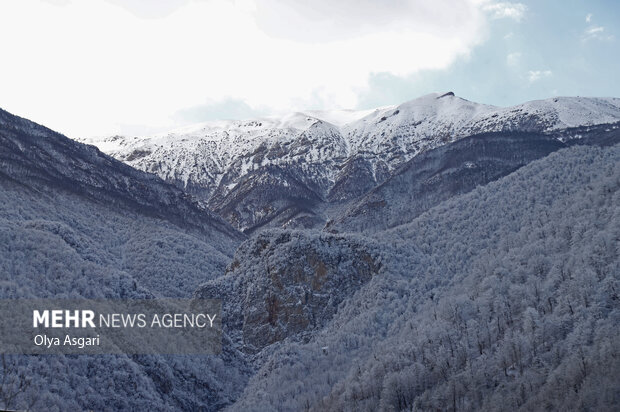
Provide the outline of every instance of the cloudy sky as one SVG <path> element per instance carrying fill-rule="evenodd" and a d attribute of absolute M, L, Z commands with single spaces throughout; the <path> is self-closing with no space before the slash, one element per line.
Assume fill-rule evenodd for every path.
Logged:
<path fill-rule="evenodd" d="M 557 95 L 620 96 L 620 32 L 620 7 L 615 0 L 530 0 L 508 2 L 488 0 L 4 0 L 0 2 L 0 107 L 73 137 L 116 134 L 147 134 L 202 121 L 230 118 L 240 119 L 307 109 L 366 108 L 399 103 L 427 93 L 451 91 L 470 100 L 503 106 Z"/>

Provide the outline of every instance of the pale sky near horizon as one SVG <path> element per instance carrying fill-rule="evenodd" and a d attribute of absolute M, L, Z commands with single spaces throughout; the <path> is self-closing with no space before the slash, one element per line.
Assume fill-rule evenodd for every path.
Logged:
<path fill-rule="evenodd" d="M 432 92 L 453 91 L 456 95 L 478 102 L 503 106 L 559 95 L 606 96 L 620 97 L 620 55 L 618 26 L 620 7 L 615 1 L 557 0 L 538 1 L 448 0 L 339 0 L 5 0 L 0 3 L 0 34 L 2 41 L 0 72 L 0 107 L 73 137 L 119 134 L 148 134 L 207 120 L 254 117 L 308 109 L 363 109 L 402 102 Z"/>

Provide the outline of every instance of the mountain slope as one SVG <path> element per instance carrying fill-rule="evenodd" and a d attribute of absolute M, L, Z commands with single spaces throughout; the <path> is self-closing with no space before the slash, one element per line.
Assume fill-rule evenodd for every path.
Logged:
<path fill-rule="evenodd" d="M 344 126 L 343 131 L 353 147 L 359 150 L 370 151 L 376 155 L 388 153 L 405 160 L 421 149 L 437 146 L 446 141 L 452 141 L 467 136 L 489 132 L 511 131 L 530 132 L 550 132 L 580 126 L 620 122 L 620 98 L 598 98 L 560 97 L 529 102 L 511 107 L 502 108 L 470 102 L 455 96 L 451 93 L 426 95 L 393 108 L 386 109 Z"/>
<path fill-rule="evenodd" d="M 411 159 L 398 169 L 384 183 L 369 191 L 341 214 L 327 224 L 326 229 L 332 231 L 369 232 L 383 230 L 409 222 L 425 211 L 454 196 L 468 192 L 477 186 L 486 184 L 510 173 L 534 160 L 545 156 L 552 152 L 573 144 L 605 145 L 620 141 L 620 128 L 611 128 L 607 125 L 589 126 L 588 130 L 576 129 L 568 129 L 558 133 L 557 137 L 563 137 L 565 144 L 556 137 L 545 134 L 530 132 L 496 132 L 470 136 L 425 152 Z M 581 135 L 580 139 L 567 139 L 566 137 L 577 134 Z"/>
<path fill-rule="evenodd" d="M 78 143 L 36 124 L 0 111 L 0 299 L 41 298 L 141 299 L 159 297 L 189 298 L 198 285 L 223 273 L 243 235 L 178 189 L 155 176 L 133 169 L 103 154 L 93 147 Z M 193 410 L 221 407 L 235 399 L 248 376 L 246 360 L 227 345 L 221 357 L 202 357 L 201 362 L 182 356 L 3 356 L 0 368 L 0 407 L 7 409 L 52 410 Z M 16 388 L 9 383 L 13 380 L 30 382 L 26 387 Z"/>
<path fill-rule="evenodd" d="M 506 177 L 449 200 L 417 217 L 412 222 L 358 241 L 381 261 L 380 269 L 351 296 L 343 301 L 322 329 L 303 339 L 292 336 L 269 347 L 259 359 L 259 368 L 236 403 L 226 410 L 539 410 L 613 410 L 618 401 L 620 338 L 617 326 L 620 321 L 618 290 L 620 267 L 620 145 L 604 148 L 580 147 L 564 149 L 529 164 Z M 347 274 L 333 266 L 325 275 L 337 279 Z M 263 263 L 287 260 L 274 250 Z M 251 299 L 241 303 L 244 311 L 254 312 Z M 277 286 L 276 279 L 267 277 L 263 281 Z M 289 269 L 290 282 L 296 277 Z"/>
<path fill-rule="evenodd" d="M 531 102 L 507 108 L 502 108 L 470 102 L 448 93 L 435 93 L 395 106 L 366 111 L 347 111 L 295 113 L 280 119 L 270 118 L 242 121 L 213 122 L 151 137 L 114 137 L 86 140 L 112 156 L 142 170 L 157 174 L 164 179 L 205 200 L 212 209 L 221 210 L 228 221 L 238 229 L 253 232 L 264 227 L 281 227 L 285 226 L 319 228 L 333 216 L 327 204 L 338 204 L 350 202 L 384 181 L 408 161 L 421 153 L 468 136 L 490 132 L 527 132 L 559 135 L 562 140 L 571 139 L 563 131 L 575 127 L 618 123 L 620 119 L 620 99 L 602 98 L 561 97 Z M 251 185 L 258 180 L 251 176 L 262 176 L 261 180 L 278 181 L 287 201 L 276 204 L 269 195 L 257 203 L 257 192 L 261 192 L 261 184 Z M 244 203 L 252 203 L 252 210 L 248 211 Z"/>
<path fill-rule="evenodd" d="M 161 218 L 183 226 L 190 226 L 210 235 L 230 252 L 233 245 L 244 237 L 219 217 L 175 187 L 150 174 L 138 171 L 100 152 L 94 147 L 77 143 L 42 126 L 0 110 L 0 144 L 3 149 L 0 153 L 0 171 L 5 179 L 14 181 L 34 189 L 49 191 L 61 190 L 82 196 L 90 200 L 127 208 L 145 215 Z"/>

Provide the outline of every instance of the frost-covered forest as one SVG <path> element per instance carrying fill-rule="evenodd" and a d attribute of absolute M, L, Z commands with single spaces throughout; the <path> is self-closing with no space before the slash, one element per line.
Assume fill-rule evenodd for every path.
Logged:
<path fill-rule="evenodd" d="M 407 195 L 388 196 L 391 229 L 376 224 L 378 216 L 356 217 L 355 231 L 340 226 L 341 233 L 302 229 L 266 229 L 247 238 L 175 187 L 42 127 L 0 111 L 0 298 L 42 297 L 77 298 L 209 297 L 222 299 L 224 325 L 223 354 L 216 356 L 3 356 L 0 360 L 0 408 L 48 410 L 147 410 L 314 411 L 509 410 L 617 410 L 620 402 L 620 143 L 607 141 L 604 147 L 576 146 L 555 151 L 510 173 L 505 170 L 462 193 L 457 191 L 446 197 L 438 185 L 441 201 L 407 214 Z"/>
<path fill-rule="evenodd" d="M 381 270 L 339 307 L 336 315 L 308 342 L 291 339 L 272 351 L 231 410 L 257 409 L 372 410 L 615 410 L 620 400 L 620 321 L 619 280 L 620 194 L 620 146 L 605 149 L 579 147 L 561 151 L 529 165 L 506 178 L 449 201 L 401 227 L 375 235 L 368 247 L 380 254 Z"/>
<path fill-rule="evenodd" d="M 100 158 L 101 166 L 88 148 L 42 127 L 0 112 L 0 144 L 0 298 L 108 298 L 189 297 L 199 284 L 223 272 L 240 240 L 212 228 L 210 216 L 200 217 L 167 185 L 144 174 L 124 170 L 121 163 Z M 219 356 L 60 356 L 3 356 L 0 363 L 0 408 L 43 410 L 192 410 L 210 408 L 229 403 L 246 379 L 245 360 L 230 350 Z M 185 218 L 186 225 L 161 218 L 153 209 L 165 210 L 159 201 L 181 204 L 174 212 Z M 146 193 L 135 190 L 146 185 Z M 94 197 L 90 191 L 105 192 Z M 75 166 L 82 159 L 86 165 Z M 125 186 L 135 189 L 123 192 Z M 127 195 L 125 202 L 118 199 Z"/>

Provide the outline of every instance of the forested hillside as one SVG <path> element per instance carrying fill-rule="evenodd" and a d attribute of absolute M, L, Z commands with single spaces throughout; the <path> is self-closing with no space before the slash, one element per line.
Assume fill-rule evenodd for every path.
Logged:
<path fill-rule="evenodd" d="M 156 177 L 133 169 L 101 153 L 95 148 L 78 143 L 24 119 L 0 111 L 0 299 L 47 298 L 134 299 L 160 297 L 189 297 L 199 284 L 222 273 L 243 236 L 181 191 Z M 0 407 L 10 409 L 61 410 L 156 410 L 213 408 L 230 402 L 240 390 L 248 374 L 244 360 L 228 348 L 221 357 L 198 356 L 198 360 L 180 356 L 61 356 L 19 356 L 3 355 L 0 364 Z"/>
<path fill-rule="evenodd" d="M 605 149 L 578 147 L 561 151 L 533 163 L 502 179 L 439 205 L 408 224 L 377 234 L 368 247 L 380 255 L 381 269 L 349 299 L 342 302 L 332 320 L 309 340 L 289 339 L 270 351 L 238 401 L 229 410 L 506 410 L 614 410 L 620 400 L 620 331 L 620 300 L 618 294 L 620 283 L 620 145 Z"/>
<path fill-rule="evenodd" d="M 313 210 L 305 209 L 310 198 L 319 205 L 323 199 L 312 189 L 299 198 L 297 189 L 308 187 L 280 167 L 244 174 L 248 185 L 221 197 L 224 210 L 258 224 L 250 236 L 240 233 L 198 199 L 155 176 L 134 169 L 98 151 L 24 119 L 0 111 L 0 298 L 114 298 L 193 297 L 222 299 L 224 332 L 222 354 L 198 356 L 58 356 L 3 356 L 0 363 L 0 407 L 11 409 L 57 410 L 211 410 L 249 411 L 568 410 L 613 411 L 620 403 L 620 155 L 617 125 L 584 126 L 546 133 L 506 131 L 460 138 L 412 157 L 380 185 L 355 186 L 378 176 L 366 160 L 349 160 L 333 195 L 332 210 L 324 204 Z M 307 229 L 296 218 L 305 218 L 311 227 L 320 227 L 319 213 L 341 213 L 325 230 Z M 263 217 L 289 229 L 265 229 Z M 261 210 L 265 203 L 279 201 L 274 209 Z"/>

